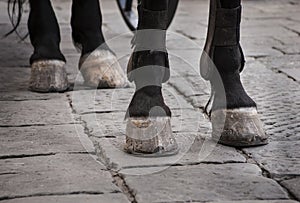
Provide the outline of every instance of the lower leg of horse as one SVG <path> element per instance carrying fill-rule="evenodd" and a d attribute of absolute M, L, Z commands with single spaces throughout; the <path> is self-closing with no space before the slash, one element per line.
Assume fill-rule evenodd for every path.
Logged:
<path fill-rule="evenodd" d="M 220 0 L 221 6 L 223 8 L 232 9 L 230 8 L 235 8 L 241 5 L 241 0 Z"/>
<path fill-rule="evenodd" d="M 72 9 L 72 15 L 71 20 L 72 32 L 73 40 L 77 43 L 81 44 L 82 48 L 82 55 L 89 53 L 93 51 L 100 46 L 105 42 L 104 37 L 102 31 L 102 17 L 99 2 L 99 0 L 87 0 L 89 1 L 81 0 L 73 0 Z M 105 48 L 107 47 L 102 47 Z"/>
<path fill-rule="evenodd" d="M 222 80 L 224 87 L 226 99 L 226 107 L 229 108 L 254 107 L 256 106 L 255 102 L 249 97 L 245 91 L 241 82 L 239 74 L 244 65 L 244 58 L 242 49 L 239 43 L 239 38 L 240 28 L 241 27 L 237 26 L 231 29 L 235 29 L 235 32 L 225 32 L 231 36 L 218 35 L 214 37 L 221 41 L 227 39 L 234 39 L 235 42 L 225 46 L 216 46 L 214 50 L 214 56 L 213 60 Z M 222 8 L 227 9 L 229 13 L 232 8 L 232 12 L 236 12 L 234 9 L 240 6 L 240 0 L 220 0 Z M 216 98 L 214 104 L 214 108 L 224 108 L 224 105 L 221 99 Z M 232 15 L 232 22 L 238 22 L 236 15 Z M 221 18 L 216 20 L 222 20 Z"/>
<path fill-rule="evenodd" d="M 61 52 L 59 48 L 60 38 L 59 28 L 57 20 L 53 9 L 49 0 L 30 0 L 30 8 L 31 6 L 28 22 L 28 28 L 31 42 L 34 48 L 34 52 L 30 59 L 30 63 L 34 63 L 32 62 L 43 59 L 53 59 L 65 61 L 65 59 Z"/>
<path fill-rule="evenodd" d="M 169 76 L 169 68 L 168 57 L 165 46 L 166 32 L 166 24 L 167 14 L 166 10 L 167 6 L 167 1 L 163 0 L 143 0 L 143 1 L 139 10 L 139 19 L 138 30 L 142 30 L 137 32 L 136 36 L 134 53 L 132 55 L 132 60 L 130 76 L 132 77 L 129 79 L 134 81 L 136 85 L 136 92 L 129 106 L 129 113 L 131 117 L 154 116 L 171 116 L 171 111 L 165 103 L 162 94 L 162 83 L 168 80 Z"/>
<path fill-rule="evenodd" d="M 144 8 L 149 10 L 158 11 L 167 10 L 168 6 L 168 0 L 144 0 Z"/>

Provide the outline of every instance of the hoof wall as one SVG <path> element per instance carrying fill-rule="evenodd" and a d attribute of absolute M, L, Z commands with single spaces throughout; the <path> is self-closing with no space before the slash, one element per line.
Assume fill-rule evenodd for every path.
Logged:
<path fill-rule="evenodd" d="M 115 55 L 111 51 L 107 50 L 96 50 L 91 53 L 81 57 L 79 63 L 79 68 L 82 74 L 85 81 L 85 85 L 95 88 L 119 88 L 128 86 L 127 78 L 124 72 L 120 66 Z"/>
<path fill-rule="evenodd" d="M 39 92 L 47 93 L 48 92 L 63 92 L 67 90 L 69 86 L 68 87 L 68 83 L 67 74 L 65 68 L 65 62 L 57 60 L 43 60 L 35 62 L 31 65 L 31 76 L 29 89 L 32 91 Z"/>
<path fill-rule="evenodd" d="M 170 119 L 170 117 L 152 117 L 148 118 L 128 118 L 126 129 L 126 139 L 125 150 L 126 152 L 137 156 L 148 157 L 156 157 L 169 156 L 177 154 L 179 150 L 175 137 L 172 134 Z"/>
<path fill-rule="evenodd" d="M 239 109 L 226 109 L 213 111 L 211 115 L 211 120 L 213 128 L 212 138 L 219 143 L 230 146 L 237 147 L 250 147 L 255 146 L 264 145 L 268 143 L 268 136 L 265 134 L 262 123 L 258 116 L 257 112 L 255 108 L 243 108 Z"/>

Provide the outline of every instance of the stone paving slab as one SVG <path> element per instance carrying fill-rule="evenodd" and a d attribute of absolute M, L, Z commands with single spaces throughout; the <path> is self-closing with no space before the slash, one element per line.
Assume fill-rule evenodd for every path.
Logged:
<path fill-rule="evenodd" d="M 1 67 L 0 70 L 0 81 L 1 85 L 0 88 L 0 92 L 19 91 L 24 91 L 28 90 L 28 87 L 30 75 L 30 69 L 28 68 L 18 68 L 10 67 L 12 68 Z"/>
<path fill-rule="evenodd" d="M 178 143 L 180 151 L 177 155 L 169 157 L 150 157 L 144 158 L 130 155 L 124 152 L 125 136 L 120 136 L 116 138 L 108 138 L 94 139 L 95 144 L 96 142 L 97 153 L 103 163 L 107 166 L 115 170 L 121 170 L 129 168 L 142 168 L 154 166 L 161 166 L 161 167 L 173 165 L 192 165 L 202 163 L 226 163 L 245 162 L 246 158 L 238 152 L 234 148 L 218 145 L 209 138 L 210 137 L 199 136 L 193 133 L 176 133 L 174 135 Z M 148 173 L 152 172 L 158 168 L 150 168 Z"/>
<path fill-rule="evenodd" d="M 300 177 L 295 177 L 297 178 L 294 178 L 287 180 L 282 181 L 281 184 L 291 192 L 294 196 L 295 197 L 299 200 L 300 198 L 300 192 L 299 187 L 300 189 Z"/>
<path fill-rule="evenodd" d="M 268 145 L 260 147 L 242 149 L 257 161 L 263 168 L 269 172 L 272 178 L 280 179 L 286 177 L 298 175 L 299 177 L 300 171 L 300 153 L 298 149 L 300 148 L 300 141 L 281 141 L 277 142 L 272 140 Z"/>
<path fill-rule="evenodd" d="M 51 156 L 43 156 L 15 159 L 4 159 L 0 160 L 1 182 L 1 186 L 0 199 L 35 196 L 46 195 L 58 195 L 79 193 L 91 193 L 98 194 L 119 192 L 120 190 L 111 182 L 113 181 L 109 172 L 105 171 L 105 167 L 95 160 L 89 154 L 58 154 Z"/>
<path fill-rule="evenodd" d="M 73 202 L 87 203 L 129 203 L 125 195 L 116 193 L 118 194 L 113 194 L 93 195 L 84 195 L 86 194 L 78 195 L 73 195 L 53 196 L 32 197 L 14 199 L 1 201 L 3 203 L 39 203 L 43 202 L 52 203 L 75 203 Z"/>
<path fill-rule="evenodd" d="M 93 146 L 90 140 L 84 138 L 85 136 L 83 126 L 76 124 L 73 125 L 45 126 L 15 127 L 4 128 L 0 128 L 0 157 L 12 157 L 31 156 L 39 154 L 50 154 L 62 152 L 73 152 L 82 153 L 87 151 L 89 152 L 93 152 Z"/>
<path fill-rule="evenodd" d="M 196 166 L 187 166 L 171 167 L 165 170 L 152 174 L 140 176 L 124 175 L 127 185 L 135 190 L 134 192 L 137 202 L 152 202 L 201 201 L 216 201 L 245 200 L 265 200 L 288 199 L 288 195 L 286 193 L 274 180 L 262 177 L 260 168 L 253 164 L 241 164 L 232 164 L 210 165 L 201 164 Z M 129 170 L 133 173 L 136 169 L 127 169 Z M 139 186 L 143 183 L 143 187 Z"/>
<path fill-rule="evenodd" d="M 44 94 L 32 92 L 26 91 L 20 91 L 2 92 L 0 90 L 0 101 L 19 101 L 38 100 L 43 100 L 58 99 L 66 96 L 62 95 L 64 94 L 56 93 L 51 93 L 47 94 L 47 93 Z"/>
<path fill-rule="evenodd" d="M 0 101 L 0 107 L 1 105 L 0 114 L 0 127 L 11 126 L 33 125 L 60 124 L 67 124 L 74 123 L 67 99 L 64 97 L 59 99 L 27 101 Z"/>

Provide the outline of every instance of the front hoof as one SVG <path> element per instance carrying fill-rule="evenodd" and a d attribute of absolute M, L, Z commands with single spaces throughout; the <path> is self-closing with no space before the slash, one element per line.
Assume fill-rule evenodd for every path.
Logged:
<path fill-rule="evenodd" d="M 68 80 L 66 71 L 65 66 L 65 62 L 58 60 L 41 60 L 36 62 L 32 63 L 31 68 L 31 76 L 29 88 L 32 91 L 37 92 L 41 92 L 45 93 L 50 92 L 63 92 L 67 90 L 69 86 L 68 84 Z"/>
<path fill-rule="evenodd" d="M 175 137 L 172 134 L 170 119 L 170 117 L 152 117 L 144 118 L 140 117 L 138 118 L 130 117 L 127 122 L 126 131 L 126 139 L 125 150 L 126 152 L 137 156 L 148 157 L 156 157 L 169 156 L 177 154 L 179 150 Z"/>
<path fill-rule="evenodd" d="M 124 72 L 120 66 L 115 55 L 111 51 L 107 50 L 95 50 L 94 52 L 85 55 L 80 58 L 79 64 L 79 68 L 83 76 L 86 85 L 95 88 L 116 88 L 125 87 L 129 84 L 126 76 Z"/>
<path fill-rule="evenodd" d="M 216 110 L 212 112 L 211 116 L 212 128 L 213 126 L 212 138 L 222 144 L 231 146 L 236 147 L 248 147 L 255 146 L 264 145 L 268 143 L 268 136 L 265 134 L 262 123 L 258 116 L 257 112 L 255 108 L 241 108 L 239 109 L 228 109 Z"/>

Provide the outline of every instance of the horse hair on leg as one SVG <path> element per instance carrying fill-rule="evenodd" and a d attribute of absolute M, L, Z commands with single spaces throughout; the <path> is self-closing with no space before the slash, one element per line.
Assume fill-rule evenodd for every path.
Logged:
<path fill-rule="evenodd" d="M 28 27 L 30 39 L 32 44 L 34 48 L 34 52 L 30 59 L 31 65 L 35 61 L 44 59 L 48 60 L 52 59 L 57 60 L 66 61 L 60 50 L 59 46 L 61 38 L 60 37 L 60 32 L 58 23 L 53 9 L 50 0 L 30 0 L 30 12 L 28 22 Z"/>
<path fill-rule="evenodd" d="M 72 36 L 75 43 L 82 47 L 82 56 L 93 51 L 105 42 L 102 30 L 102 16 L 99 3 L 99 0 L 85 0 L 87 1 L 79 0 L 73 0 L 72 7 L 71 25 L 72 27 Z"/>

